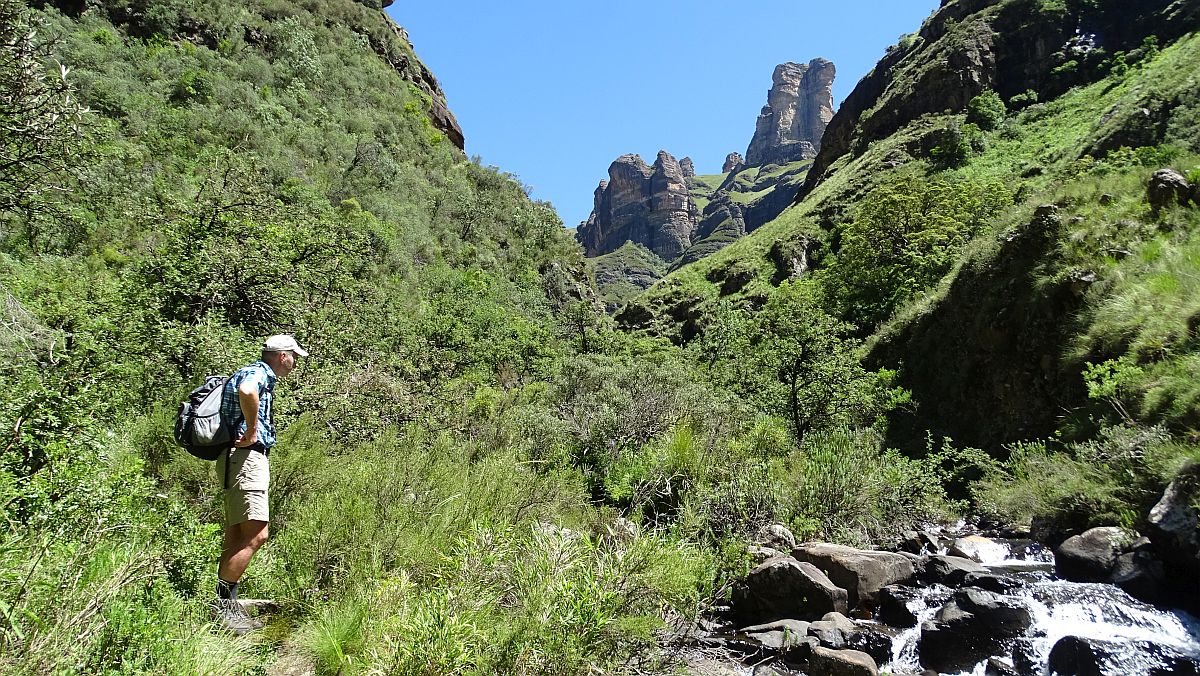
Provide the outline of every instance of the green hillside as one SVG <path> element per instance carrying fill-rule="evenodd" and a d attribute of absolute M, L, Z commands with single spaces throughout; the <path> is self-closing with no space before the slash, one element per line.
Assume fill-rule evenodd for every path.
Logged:
<path fill-rule="evenodd" d="M 550 206 L 530 200 L 515 177 L 467 158 L 436 81 L 376 3 L 347 0 L 175 0 L 0 2 L 0 466 L 0 670 L 6 673 L 667 674 L 687 669 L 678 640 L 721 606 L 779 523 L 801 538 L 868 546 L 894 545 L 905 530 L 964 517 L 1002 525 L 1047 524 L 1046 538 L 1091 525 L 1137 525 L 1182 462 L 1199 458 L 1197 304 L 1200 160 L 1200 36 L 1189 32 L 1197 2 L 1152 3 L 1147 15 L 1115 2 L 951 1 L 891 51 L 849 99 L 815 162 L 694 179 L 693 191 L 753 210 L 803 196 L 779 217 L 733 242 L 725 218 L 712 219 L 706 256 L 663 275 L 666 265 L 632 243 L 589 263 Z M 272 600 L 263 630 L 235 637 L 212 620 L 223 503 L 214 468 L 175 447 L 170 432 L 180 400 L 205 377 L 255 360 L 265 334 L 292 332 L 311 353 L 275 392 L 280 441 L 271 454 L 271 537 L 249 566 L 241 596 Z M 1069 36 L 1088 25 L 1123 26 L 1105 53 L 1030 55 L 1003 51 L 1040 31 Z M 995 86 L 946 87 L 946 60 L 989 43 L 1002 55 Z M 1146 186 L 1159 168 L 1178 169 L 1190 186 L 1152 208 Z"/>

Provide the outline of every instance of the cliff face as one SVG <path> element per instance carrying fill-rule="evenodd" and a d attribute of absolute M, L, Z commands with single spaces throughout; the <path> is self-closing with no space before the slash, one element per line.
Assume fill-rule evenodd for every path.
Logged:
<path fill-rule="evenodd" d="M 673 156 L 665 151 L 660 151 L 653 166 L 647 166 L 640 156 L 633 154 L 622 155 L 609 168 L 609 179 L 601 182 L 594 195 L 594 209 L 588 220 L 579 226 L 577 237 L 590 257 L 614 251 L 628 241 L 642 245 L 666 261 L 676 259 L 689 244 L 698 220 L 698 211 L 687 187 L 688 173 Z"/>
<path fill-rule="evenodd" d="M 1200 20 L 1200 3 L 1195 0 L 1098 0 L 1086 3 L 1069 3 L 1060 11 L 1043 10 L 1035 0 L 945 0 L 939 10 L 903 45 L 891 49 L 857 85 L 830 121 L 815 161 L 796 200 L 801 200 L 826 177 L 831 166 L 841 156 L 859 154 L 869 142 L 887 137 L 922 115 L 964 109 L 969 101 L 986 90 L 995 90 L 1005 101 L 1032 89 L 1043 100 L 1054 98 L 1074 86 L 1100 78 L 1104 56 L 1136 48 L 1146 36 L 1154 35 L 1161 43 L 1176 39 Z"/>
<path fill-rule="evenodd" d="M 788 62 L 777 66 L 772 77 L 772 86 L 768 93 L 768 100 L 757 120 L 755 132 L 746 153 L 746 163 L 751 166 L 778 164 L 815 158 L 819 149 L 822 136 L 834 113 L 831 89 L 835 74 L 834 64 L 818 57 L 805 65 Z"/>

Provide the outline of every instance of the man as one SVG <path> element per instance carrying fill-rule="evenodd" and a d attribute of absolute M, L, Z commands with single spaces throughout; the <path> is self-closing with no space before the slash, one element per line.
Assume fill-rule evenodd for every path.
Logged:
<path fill-rule="evenodd" d="M 250 618 L 237 600 L 238 584 L 251 559 L 268 538 L 269 511 L 267 494 L 270 476 L 268 457 L 276 438 L 272 415 L 273 390 L 278 377 L 286 377 L 294 368 L 297 358 L 309 355 L 291 335 L 274 335 L 266 338 L 260 360 L 237 370 L 226 384 L 222 401 L 222 414 L 227 421 L 241 420 L 233 447 L 218 459 L 217 470 L 223 486 L 225 529 L 223 547 L 218 570 L 216 615 L 218 620 L 233 633 L 243 634 L 263 625 Z"/>

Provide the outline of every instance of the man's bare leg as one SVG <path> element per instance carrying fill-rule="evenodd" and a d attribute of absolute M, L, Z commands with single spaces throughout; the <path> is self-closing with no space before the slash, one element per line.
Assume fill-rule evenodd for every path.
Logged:
<path fill-rule="evenodd" d="M 248 520 L 225 528 L 223 548 L 218 570 L 218 578 L 234 585 L 240 581 L 251 559 L 267 540 L 269 534 L 268 521 Z"/>

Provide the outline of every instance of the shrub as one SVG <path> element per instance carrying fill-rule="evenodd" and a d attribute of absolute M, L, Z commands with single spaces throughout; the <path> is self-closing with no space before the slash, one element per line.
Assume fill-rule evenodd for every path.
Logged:
<path fill-rule="evenodd" d="M 993 130 L 998 128 L 1003 121 L 1007 113 L 1004 102 L 996 92 L 989 90 L 972 99 L 968 104 L 967 121 L 975 124 L 983 130 Z"/>

